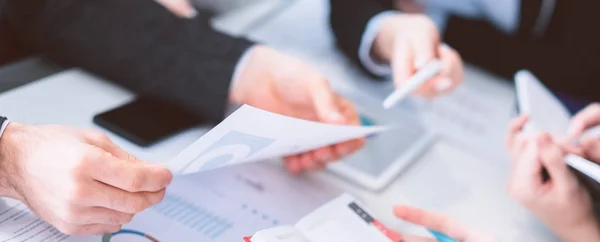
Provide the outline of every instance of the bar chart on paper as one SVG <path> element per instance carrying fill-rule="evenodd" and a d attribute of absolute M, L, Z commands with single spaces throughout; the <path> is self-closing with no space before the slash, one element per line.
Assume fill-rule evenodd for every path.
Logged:
<path fill-rule="evenodd" d="M 153 210 L 168 219 L 194 231 L 201 234 L 206 238 L 216 240 L 225 235 L 237 225 L 232 219 L 230 215 L 235 214 L 237 218 L 243 217 L 247 219 L 251 219 L 270 226 L 276 226 L 280 224 L 279 220 L 247 204 L 242 203 L 238 206 L 232 206 L 230 212 L 229 216 L 219 214 L 211 210 L 189 202 L 183 198 L 176 196 L 167 196 L 163 203 L 156 206 Z M 236 213 L 232 210 L 238 210 Z"/>
<path fill-rule="evenodd" d="M 254 234 L 257 231 L 282 225 L 291 224 L 329 198 L 329 192 L 321 191 L 292 178 L 276 166 L 267 166 L 259 164 L 251 164 L 234 169 L 224 169 L 193 178 L 174 181 L 160 203 L 136 215 L 131 223 L 124 225 L 122 229 L 114 233 L 97 236 L 78 237 L 65 235 L 32 213 L 25 204 L 9 199 L 0 199 L 0 242 L 16 242 L 20 241 L 45 242 L 148 242 L 183 241 L 219 242 L 240 241 L 242 237 Z"/>
<path fill-rule="evenodd" d="M 232 241 L 259 229 L 271 227 L 280 223 L 278 219 L 249 205 L 232 200 L 216 200 L 210 196 L 204 196 L 206 200 L 191 200 L 178 194 L 167 194 L 161 203 L 136 217 L 133 222 L 125 226 L 123 230 L 113 234 L 104 236 L 102 242 L 153 242 L 176 241 L 187 241 L 186 238 L 193 238 L 199 241 Z"/>
<path fill-rule="evenodd" d="M 170 220 L 188 228 L 192 229 L 210 239 L 217 239 L 229 230 L 233 228 L 234 224 L 230 219 L 221 216 L 207 209 L 191 203 L 180 197 L 171 195 L 166 197 L 164 201 L 152 209 Z"/>
<path fill-rule="evenodd" d="M 264 192 L 271 192 L 273 186 L 259 181 L 251 186 L 243 179 L 233 173 L 229 174 L 220 172 L 214 174 L 222 179 L 215 179 L 210 175 L 202 179 L 183 179 L 175 181 L 167 192 L 162 202 L 135 217 L 131 224 L 124 226 L 124 233 L 117 233 L 109 240 L 101 242 L 122 242 L 189 241 L 189 237 L 202 242 L 239 241 L 243 236 L 251 235 L 260 230 L 287 224 L 298 218 L 290 217 L 283 207 L 289 202 L 280 206 L 264 196 Z M 241 186 L 248 186 L 252 188 L 246 189 Z M 133 231 L 138 233 L 127 233 Z"/>

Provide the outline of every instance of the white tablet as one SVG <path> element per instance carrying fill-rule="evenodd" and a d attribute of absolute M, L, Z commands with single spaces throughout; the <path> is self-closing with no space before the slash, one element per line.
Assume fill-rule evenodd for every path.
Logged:
<path fill-rule="evenodd" d="M 368 137 L 364 148 L 339 162 L 331 164 L 328 169 L 332 172 L 355 184 L 367 189 L 375 191 L 381 190 L 391 183 L 395 178 L 413 162 L 417 160 L 423 152 L 427 150 L 434 139 L 434 135 L 426 130 L 425 128 L 413 120 L 400 120 L 390 115 L 386 115 L 385 111 L 372 107 L 360 106 L 360 102 L 357 107 L 361 117 L 363 125 L 375 125 L 392 126 L 393 129 L 372 137 Z"/>
<path fill-rule="evenodd" d="M 571 117 L 570 113 L 564 104 L 547 88 L 543 85 L 541 81 L 528 71 L 522 70 L 515 75 L 515 80 L 519 111 L 521 113 L 525 113 L 529 115 L 529 121 L 526 127 L 526 132 L 536 132 L 545 131 L 558 136 L 562 136 L 566 135 Z"/>
<path fill-rule="evenodd" d="M 525 128 L 525 132 L 533 133 L 542 132 L 547 132 L 559 137 L 564 137 L 568 129 L 571 115 L 565 105 L 548 89 L 543 85 L 541 81 L 528 71 L 524 70 L 518 72 L 515 77 L 516 88 L 519 108 L 519 113 L 524 113 L 529 115 L 529 120 Z M 577 171 L 599 183 L 600 183 L 600 166 L 597 164 L 581 157 L 570 154 L 565 157 L 565 162 Z M 599 189 L 596 183 L 592 189 Z"/>

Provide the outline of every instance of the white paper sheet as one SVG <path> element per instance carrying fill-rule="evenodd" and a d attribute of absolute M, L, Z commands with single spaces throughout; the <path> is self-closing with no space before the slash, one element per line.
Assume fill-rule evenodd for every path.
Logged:
<path fill-rule="evenodd" d="M 372 242 L 391 242 L 385 235 L 373 225 L 371 215 L 358 204 L 354 198 L 346 194 L 344 194 L 323 205 L 303 218 L 293 227 L 287 226 L 277 227 L 257 232 L 252 238 L 252 242 L 363 242 L 367 241 Z"/>
<path fill-rule="evenodd" d="M 278 227 L 257 232 L 252 238 L 252 242 L 311 242 L 298 230 L 292 226 L 284 226 Z"/>
<path fill-rule="evenodd" d="M 242 241 L 242 237 L 251 235 L 257 231 L 295 222 L 303 216 L 338 195 L 337 191 L 327 188 L 315 187 L 302 178 L 290 176 L 278 166 L 267 163 L 255 163 L 226 168 L 186 177 L 177 177 L 168 190 L 165 199 L 157 205 L 137 215 L 131 223 L 124 226 L 122 232 L 109 238 L 109 235 L 82 237 L 66 236 L 31 213 L 23 203 L 9 199 L 0 199 L 0 241 L 11 242 L 53 242 L 57 241 L 80 242 L 154 242 L 149 237 L 161 242 L 170 241 L 190 241 L 219 242 Z"/>
<path fill-rule="evenodd" d="M 369 127 L 332 125 L 293 118 L 261 110 L 250 106 L 244 105 L 170 161 L 166 167 L 176 174 L 187 174 L 210 170 L 237 164 L 262 160 L 300 153 L 384 131 L 388 128 L 373 126 Z"/>
<path fill-rule="evenodd" d="M 295 227 L 300 231 L 312 242 L 362 242 L 366 241 L 373 242 L 390 242 L 390 239 L 385 236 L 382 232 L 372 225 L 368 223 L 353 210 L 350 208 L 350 204 L 357 203 L 355 199 L 348 195 L 342 195 L 308 215 L 298 222 Z"/>

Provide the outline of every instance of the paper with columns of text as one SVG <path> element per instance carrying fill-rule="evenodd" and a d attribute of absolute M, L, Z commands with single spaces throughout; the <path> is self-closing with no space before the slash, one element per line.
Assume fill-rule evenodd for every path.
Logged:
<path fill-rule="evenodd" d="M 296 154 L 370 135 L 385 131 L 388 127 L 369 126 L 371 127 L 334 125 L 304 120 L 281 115 L 269 112 L 246 105 L 244 105 L 215 127 L 171 160 L 166 166 L 174 173 L 182 175 L 205 171 L 242 163 L 257 161 Z"/>

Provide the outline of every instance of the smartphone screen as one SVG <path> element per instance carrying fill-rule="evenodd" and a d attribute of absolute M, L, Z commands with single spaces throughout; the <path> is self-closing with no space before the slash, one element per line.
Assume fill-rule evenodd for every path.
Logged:
<path fill-rule="evenodd" d="M 206 120 L 184 109 L 184 108 L 164 100 L 150 97 L 139 97 L 133 101 L 124 105 L 100 114 L 94 117 L 94 122 L 98 125 L 140 146 L 146 147 L 154 144 L 164 139 L 190 128 L 200 125 L 205 124 Z"/>

